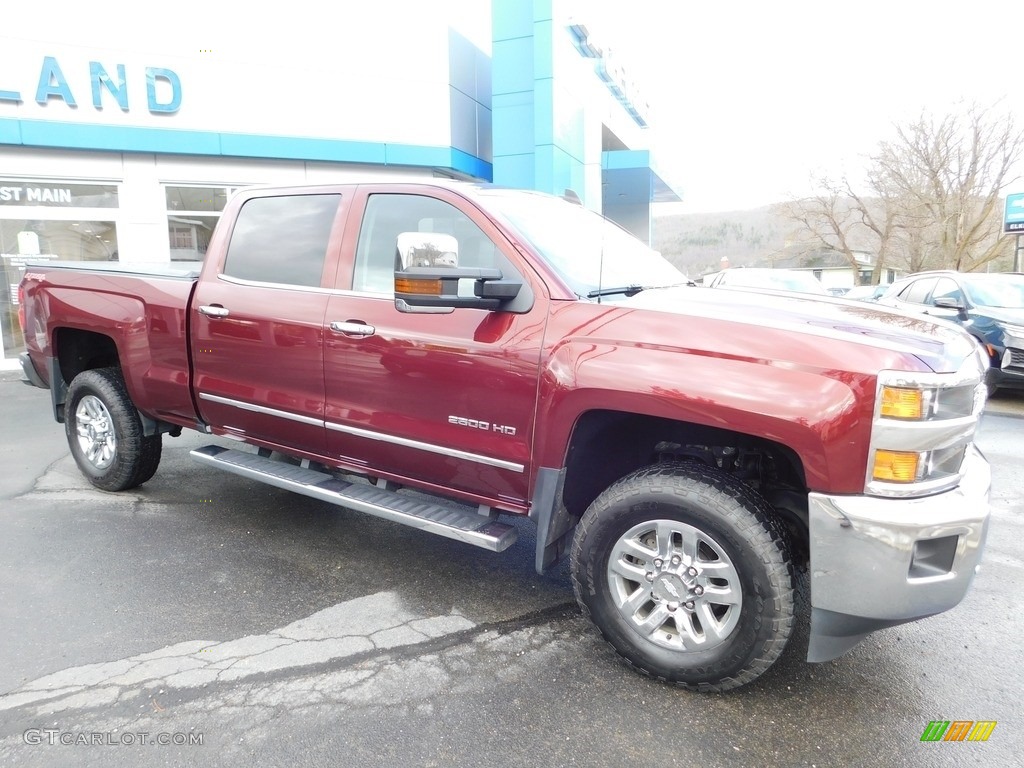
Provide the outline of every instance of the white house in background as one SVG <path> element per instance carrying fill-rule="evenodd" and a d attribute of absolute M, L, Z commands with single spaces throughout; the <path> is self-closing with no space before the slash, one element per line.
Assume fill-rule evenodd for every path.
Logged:
<path fill-rule="evenodd" d="M 812 272 L 826 289 L 847 289 L 855 286 L 871 284 L 875 261 L 873 254 L 862 250 L 854 251 L 857 265 L 855 270 L 845 255 L 837 251 L 823 250 L 794 254 L 785 250 L 772 256 L 744 266 L 763 268 L 770 268 Z M 880 283 L 887 285 L 903 275 L 904 271 L 886 268 L 881 274 Z M 716 271 L 702 276 L 701 281 L 708 286 L 720 272 Z M 731 265 L 728 257 L 722 256 L 719 270 L 724 270 L 736 265 Z"/>
<path fill-rule="evenodd" d="M 820 280 L 826 289 L 840 288 L 845 289 L 860 285 L 870 285 L 875 265 L 875 257 L 869 251 L 854 251 L 857 266 L 855 270 L 847 256 L 841 252 L 821 250 L 803 254 L 771 259 L 770 265 L 774 268 L 810 271 Z M 880 284 L 888 284 L 904 274 L 900 270 L 884 268 L 880 278 Z"/>

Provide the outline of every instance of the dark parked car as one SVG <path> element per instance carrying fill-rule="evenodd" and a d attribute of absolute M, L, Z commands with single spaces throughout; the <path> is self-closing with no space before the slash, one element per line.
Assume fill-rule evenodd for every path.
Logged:
<path fill-rule="evenodd" d="M 1024 273 L 958 273 L 951 270 L 916 274 L 895 282 L 879 301 L 883 304 L 924 313 L 956 322 L 970 332 L 985 348 L 992 365 L 988 380 L 990 393 L 999 388 L 1024 389 Z"/>

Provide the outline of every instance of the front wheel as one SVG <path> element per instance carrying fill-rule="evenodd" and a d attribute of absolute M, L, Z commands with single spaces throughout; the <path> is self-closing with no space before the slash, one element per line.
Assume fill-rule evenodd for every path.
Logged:
<path fill-rule="evenodd" d="M 139 415 L 127 392 L 122 375 L 118 368 L 103 368 L 83 372 L 76 376 L 69 387 L 65 407 L 65 429 L 71 451 L 79 468 L 94 486 L 106 491 L 120 491 L 137 487 L 152 477 L 160 461 L 162 450 L 161 435 L 145 436 Z"/>
<path fill-rule="evenodd" d="M 585 513 L 577 529 L 571 553 L 571 569 L 577 600 L 618 654 L 631 666 L 647 675 L 694 690 L 723 691 L 745 685 L 763 674 L 781 654 L 792 630 L 794 610 L 792 578 L 784 536 L 763 499 L 746 486 L 720 470 L 694 463 L 656 465 L 628 475 L 601 494 Z"/>

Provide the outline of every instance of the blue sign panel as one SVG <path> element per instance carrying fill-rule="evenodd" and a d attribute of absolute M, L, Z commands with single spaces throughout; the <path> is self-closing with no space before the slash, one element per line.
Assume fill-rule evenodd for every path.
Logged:
<path fill-rule="evenodd" d="M 1014 233 L 1024 235 L 1024 193 L 1008 194 L 1005 203 L 1004 224 L 1003 233 Z"/>

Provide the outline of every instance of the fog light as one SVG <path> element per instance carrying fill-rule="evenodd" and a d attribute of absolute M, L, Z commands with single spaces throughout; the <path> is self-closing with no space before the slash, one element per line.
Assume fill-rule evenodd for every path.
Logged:
<path fill-rule="evenodd" d="M 876 450 L 872 476 L 874 480 L 901 483 L 911 483 L 919 480 L 919 470 L 923 468 L 922 454 L 915 452 L 907 452 L 883 450 Z"/>

